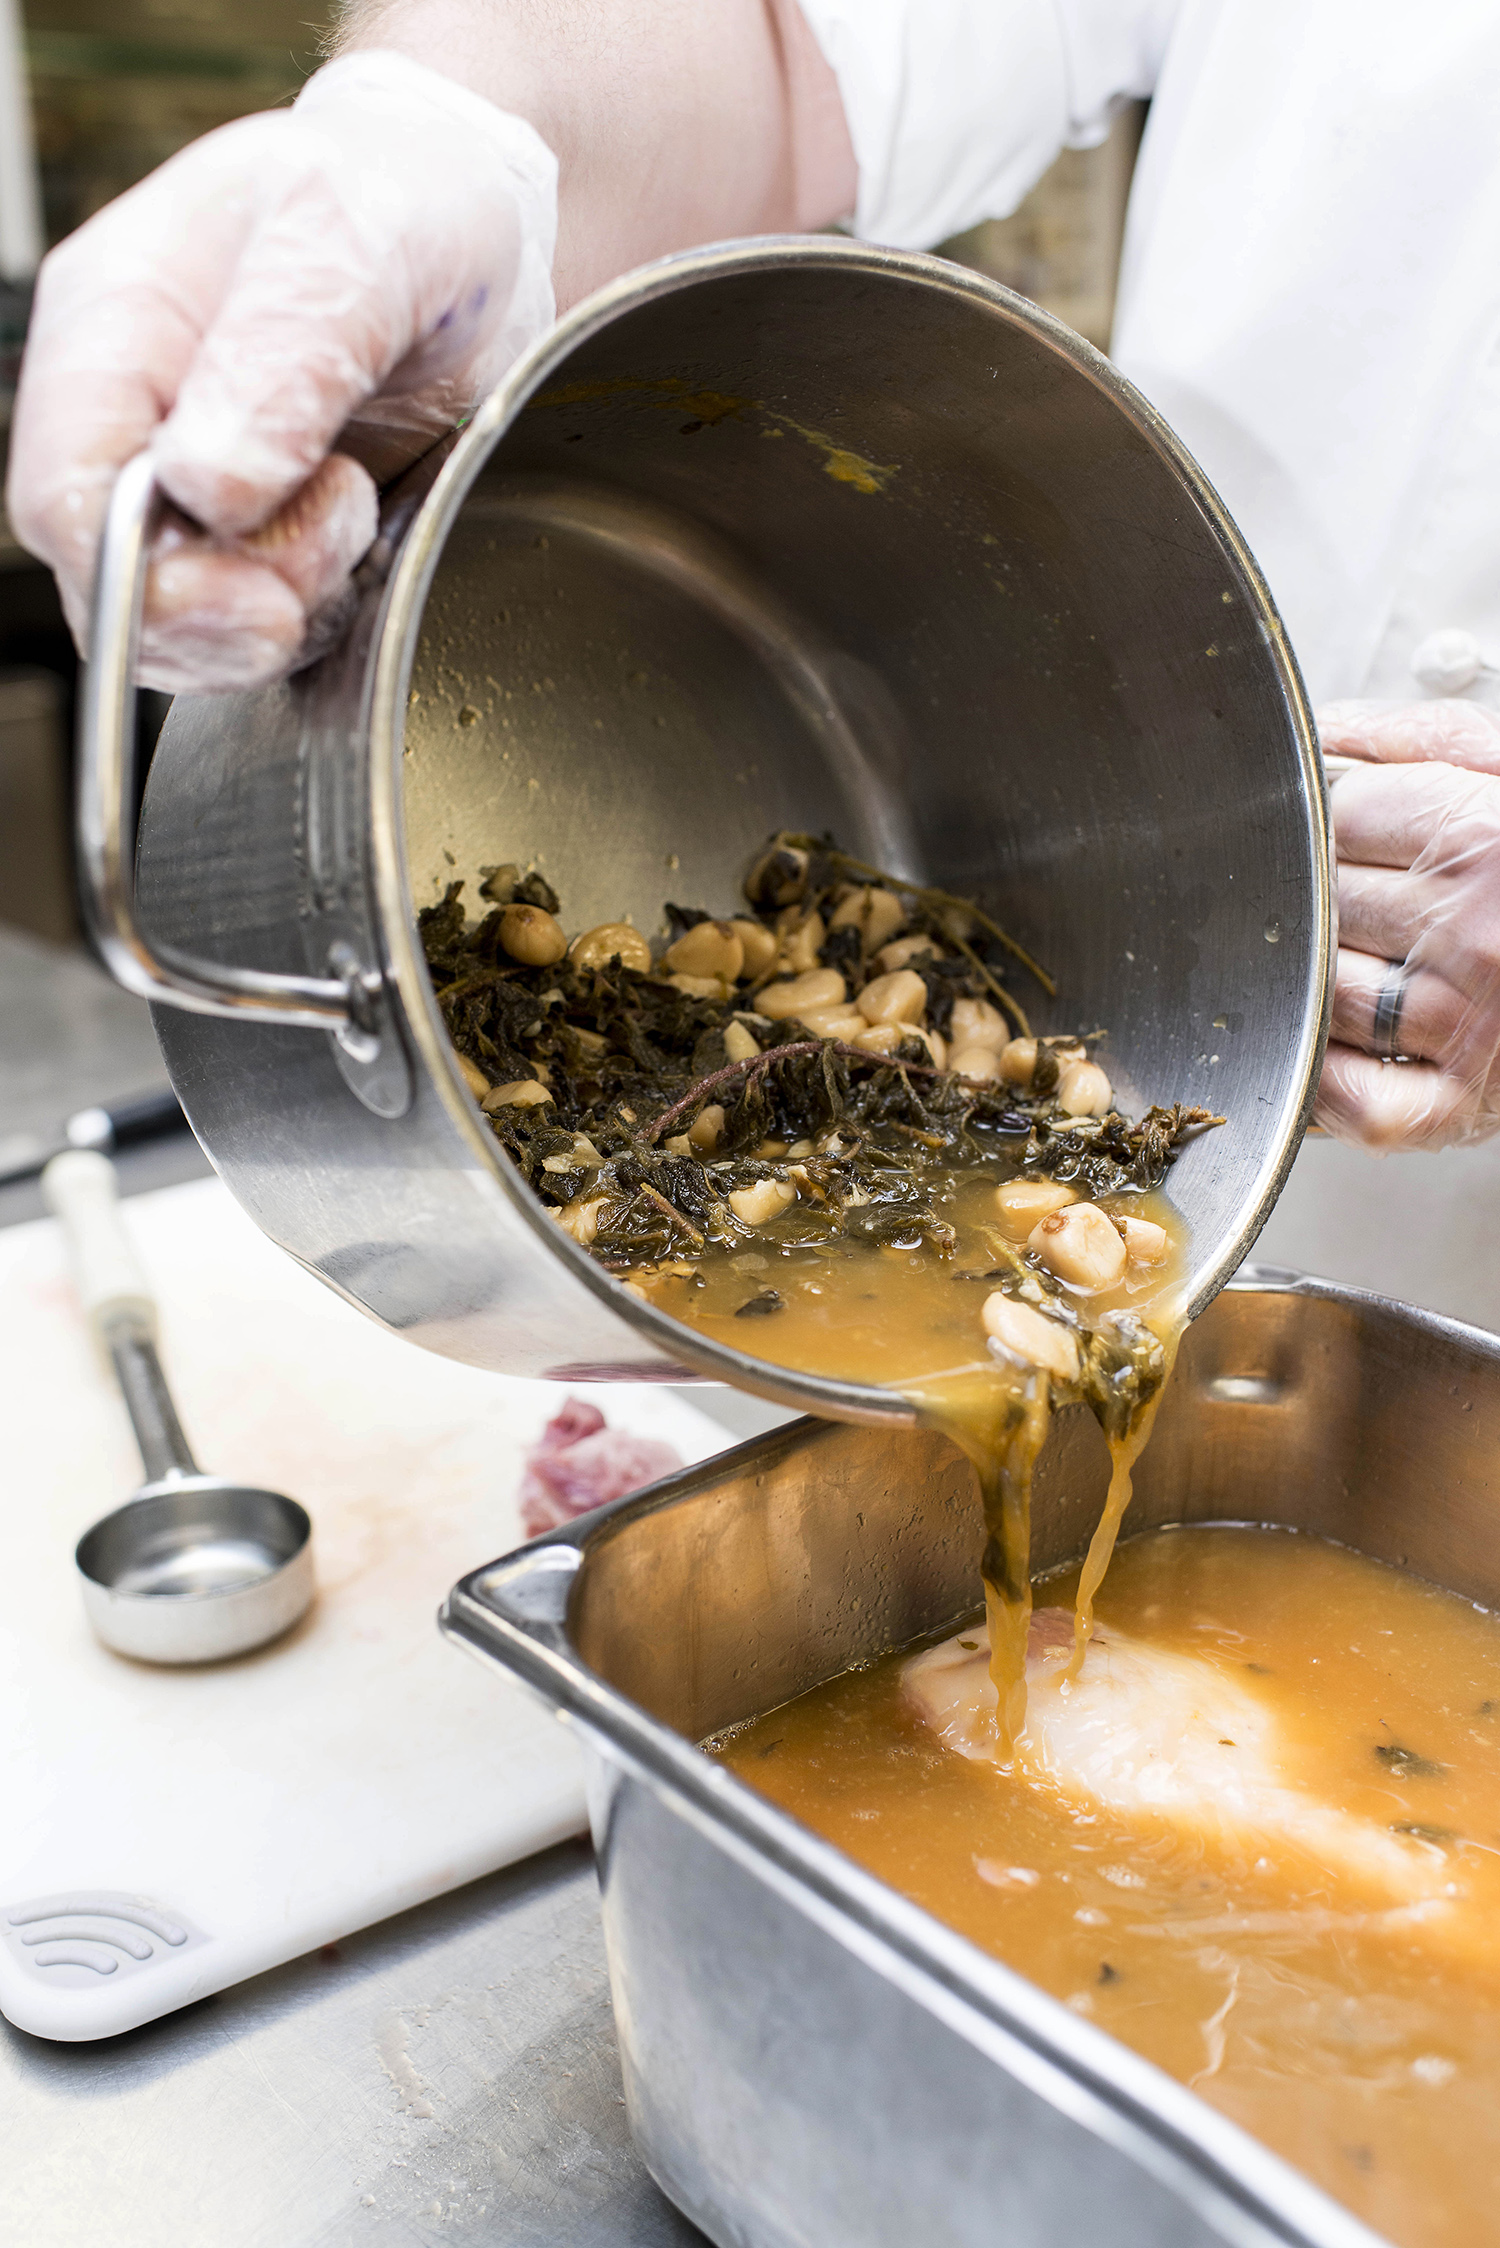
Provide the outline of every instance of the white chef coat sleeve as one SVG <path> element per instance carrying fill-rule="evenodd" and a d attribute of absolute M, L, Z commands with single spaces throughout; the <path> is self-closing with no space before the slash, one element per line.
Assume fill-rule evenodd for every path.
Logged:
<path fill-rule="evenodd" d="M 856 235 L 904 247 L 928 247 L 981 221 L 1011 212 L 1063 147 L 1097 145 L 1121 101 L 1150 93 L 1179 0 L 800 0 L 811 31 L 837 78 L 859 172 L 858 204 L 851 218 Z"/>

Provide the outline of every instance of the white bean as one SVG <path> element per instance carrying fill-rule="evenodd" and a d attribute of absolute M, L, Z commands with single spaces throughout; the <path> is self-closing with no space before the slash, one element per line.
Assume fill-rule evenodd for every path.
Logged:
<path fill-rule="evenodd" d="M 1077 1340 L 1068 1326 L 998 1291 L 986 1298 L 980 1316 L 992 1344 L 1023 1364 L 1035 1366 L 1060 1381 L 1071 1382 L 1078 1378 L 1080 1361 Z"/>
<path fill-rule="evenodd" d="M 815 910 L 805 912 L 802 907 L 790 907 L 778 915 L 776 925 L 777 948 L 776 963 L 782 973 L 795 974 L 815 970 L 826 933 L 821 915 Z"/>
<path fill-rule="evenodd" d="M 695 1150 L 709 1153 L 716 1148 L 722 1136 L 725 1122 L 725 1111 L 722 1105 L 714 1103 L 704 1107 L 689 1128 L 686 1136 Z"/>
<path fill-rule="evenodd" d="M 1120 1233 L 1106 1214 L 1091 1202 L 1079 1202 L 1044 1217 L 1029 1237 L 1026 1244 L 1058 1278 L 1081 1291 L 1091 1293 L 1116 1285 L 1126 1270 L 1127 1250 Z"/>
<path fill-rule="evenodd" d="M 770 968 L 776 952 L 776 939 L 771 930 L 762 923 L 738 917 L 727 924 L 740 939 L 743 952 L 743 975 L 747 977 L 759 976 Z"/>
<path fill-rule="evenodd" d="M 1008 1239 L 1018 1242 L 1025 1241 L 1043 1218 L 1077 1201 L 1079 1197 L 1075 1189 L 1048 1178 L 1022 1177 L 1008 1181 L 996 1190 L 996 1203 L 1001 1229 Z"/>
<path fill-rule="evenodd" d="M 551 1096 L 547 1088 L 534 1078 L 511 1082 L 489 1088 L 481 1102 L 481 1106 L 486 1113 L 491 1113 L 503 1107 L 512 1106 L 522 1107 L 540 1105 L 550 1100 Z"/>
<path fill-rule="evenodd" d="M 905 969 L 873 979 L 858 995 L 856 1003 L 861 1013 L 869 1023 L 894 1022 L 913 1024 L 920 1022 L 926 1011 L 927 991 L 922 977 L 913 970 Z"/>
<path fill-rule="evenodd" d="M 756 1039 L 742 1022 L 735 1020 L 730 1022 L 722 1035 L 727 1060 L 731 1062 L 742 1062 L 752 1058 L 761 1051 Z"/>
<path fill-rule="evenodd" d="M 561 959 L 567 951 L 567 940 L 563 930 L 552 914 L 539 907 L 523 904 L 513 904 L 505 908 L 500 921 L 500 941 L 508 955 L 522 964 L 534 966 L 550 965 Z"/>
<path fill-rule="evenodd" d="M 941 949 L 931 937 L 922 934 L 900 938 L 883 946 L 876 955 L 877 963 L 883 971 L 888 973 L 904 968 L 921 959 L 933 959 L 942 957 Z"/>
<path fill-rule="evenodd" d="M 773 1021 L 789 1020 L 801 1016 L 806 1008 L 841 1005 L 847 996 L 844 978 L 836 969 L 815 968 L 789 979 L 772 983 L 763 988 L 756 997 L 756 1009 L 763 1016 Z"/>
<path fill-rule="evenodd" d="M 847 1005 L 805 1007 L 797 1019 L 818 1037 L 848 1042 L 867 1026 L 857 1008 Z"/>
<path fill-rule="evenodd" d="M 567 955 L 575 967 L 585 970 L 600 969 L 616 957 L 625 969 L 647 972 L 652 964 L 650 945 L 643 935 L 627 923 L 615 922 L 598 925 L 574 938 Z"/>
<path fill-rule="evenodd" d="M 992 1082 L 1000 1077 L 1000 1058 L 992 1047 L 981 1045 L 971 1045 L 959 1049 L 955 1032 L 949 1066 L 958 1075 L 980 1082 Z"/>
<path fill-rule="evenodd" d="M 575 1200 L 562 1209 L 551 1213 L 559 1224 L 580 1246 L 589 1247 L 595 1239 L 602 1214 L 607 1205 L 608 1198 L 603 1195 L 586 1200 Z"/>
<path fill-rule="evenodd" d="M 786 1182 L 768 1178 L 731 1193 L 728 1198 L 729 1206 L 735 1217 L 744 1225 L 752 1227 L 765 1223 L 787 1208 L 796 1197 L 796 1189 Z"/>
<path fill-rule="evenodd" d="M 836 906 L 830 918 L 829 928 L 857 927 L 861 935 L 866 955 L 875 953 L 904 927 L 907 919 L 906 909 L 895 893 L 883 887 L 867 886 L 850 890 Z"/>
<path fill-rule="evenodd" d="M 477 1100 L 482 1103 L 490 1090 L 490 1081 L 483 1071 L 468 1057 L 462 1054 L 456 1054 L 458 1065 L 468 1088 Z"/>
<path fill-rule="evenodd" d="M 665 978 L 667 983 L 687 996 L 702 998 L 723 999 L 729 997 L 731 986 L 723 979 L 716 976 L 705 976 L 682 973 L 672 973 Z"/>
<path fill-rule="evenodd" d="M 712 977 L 731 983 L 741 976 L 745 963 L 744 943 L 731 923 L 708 920 L 696 924 L 668 947 L 663 957 L 668 970 L 695 977 Z"/>
<path fill-rule="evenodd" d="M 999 1073 L 1003 1082 L 1023 1088 L 1031 1086 L 1035 1073 L 1038 1048 L 1036 1039 L 1030 1037 L 1008 1040 L 999 1056 Z"/>
<path fill-rule="evenodd" d="M 1065 1114 L 1076 1118 L 1105 1116 L 1111 1107 L 1112 1089 L 1107 1074 L 1096 1064 L 1085 1060 L 1068 1063 L 1060 1072 L 1057 1094 L 1059 1104 Z"/>
<path fill-rule="evenodd" d="M 954 1002 L 950 1030 L 953 1043 L 958 1047 L 985 1046 L 997 1052 L 1006 1045 L 1009 1034 L 1005 1019 L 997 1008 L 987 1000 L 961 996 Z"/>
<path fill-rule="evenodd" d="M 1123 1237 L 1130 1266 L 1153 1266 L 1166 1262 L 1171 1246 L 1170 1238 L 1164 1227 L 1152 1221 L 1133 1216 L 1115 1215 L 1114 1222 Z"/>

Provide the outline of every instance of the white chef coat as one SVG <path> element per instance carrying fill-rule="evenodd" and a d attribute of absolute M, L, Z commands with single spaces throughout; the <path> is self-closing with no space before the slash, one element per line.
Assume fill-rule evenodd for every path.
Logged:
<path fill-rule="evenodd" d="M 1411 699 L 1442 690 L 1431 664 L 1431 635 L 1462 633 L 1488 666 L 1458 691 L 1500 709 L 1500 0 L 1098 0 L 801 0 L 812 30 L 838 78 L 860 175 L 854 230 L 865 238 L 920 248 L 1014 207 L 1062 147 L 1097 144 L 1121 100 L 1150 95 L 1152 106 L 1130 201 L 1113 355 L 1193 450 L 1256 552 L 1285 618 L 1314 699 L 1364 695 Z"/>

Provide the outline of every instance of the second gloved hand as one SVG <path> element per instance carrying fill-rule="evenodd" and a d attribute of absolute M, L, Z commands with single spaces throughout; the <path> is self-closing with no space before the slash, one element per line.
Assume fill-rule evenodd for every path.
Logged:
<path fill-rule="evenodd" d="M 1329 706 L 1317 714 L 1323 751 L 1362 761 L 1335 782 L 1332 801 L 1338 864 L 1340 943 L 1331 1035 L 1316 1108 L 1316 1119 L 1336 1136 L 1381 1153 L 1406 1148 L 1436 1149 L 1486 1138 L 1500 1130 L 1500 722 L 1480 705 L 1445 700 L 1411 705 L 1348 703 Z"/>
<path fill-rule="evenodd" d="M 306 653 L 310 620 L 331 608 L 376 532 L 376 487 L 463 417 L 551 321 L 556 161 L 530 125 L 408 58 L 377 52 L 352 55 L 319 71 L 291 110 L 244 118 L 192 145 L 68 238 L 44 263 L 17 401 L 7 502 L 19 537 L 55 568 L 74 635 L 84 635 L 103 515 L 118 469 L 149 444 L 174 512 L 154 546 L 142 635 L 141 681 L 172 692 L 256 686 L 286 674 Z"/>

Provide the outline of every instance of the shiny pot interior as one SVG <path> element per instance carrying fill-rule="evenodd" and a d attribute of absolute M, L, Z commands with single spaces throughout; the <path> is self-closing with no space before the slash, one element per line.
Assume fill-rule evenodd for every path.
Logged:
<path fill-rule="evenodd" d="M 403 764 L 407 865 L 418 905 L 461 876 L 475 912 L 481 865 L 533 861 L 560 892 L 570 928 L 629 914 L 648 932 L 662 926 L 662 898 L 730 910 L 752 850 L 776 826 L 829 831 L 872 862 L 983 898 L 1059 980 L 1054 1003 L 1022 972 L 1013 987 L 1040 1027 L 1109 1027 L 1101 1057 L 1131 1103 L 1178 1096 L 1230 1112 L 1234 1128 L 1181 1161 L 1173 1185 L 1194 1228 L 1199 1286 L 1253 1212 L 1319 1027 L 1324 852 L 1302 710 L 1260 586 L 1159 428 L 1098 358 L 1031 310 L 930 260 L 910 279 L 836 259 L 727 272 L 633 307 L 576 346 L 500 436 L 450 530 L 422 620 Z"/>
<path fill-rule="evenodd" d="M 943 261 L 817 240 L 729 246 L 652 267 L 590 300 L 514 372 L 443 459 L 420 470 L 350 645 L 290 691 L 174 710 L 148 795 L 141 892 L 197 942 L 275 943 L 264 911 L 234 920 L 217 896 L 186 921 L 181 876 L 224 809 L 202 772 L 216 757 L 232 794 L 227 737 L 271 765 L 295 728 L 303 864 L 280 885 L 311 946 L 366 919 L 412 1086 L 406 1109 L 373 1126 L 344 1092 L 339 1132 L 325 1069 L 305 1145 L 317 1192 L 287 1182 L 289 1040 L 330 1041 L 158 1015 L 175 1080 L 216 1163 L 267 1229 L 354 1300 L 430 1346 L 516 1371 L 636 1374 L 675 1363 L 824 1410 L 890 1417 L 889 1396 L 766 1369 L 635 1304 L 543 1215 L 487 1133 L 450 1056 L 412 929 L 413 912 L 460 877 L 476 913 L 481 866 L 535 863 L 559 891 L 570 929 L 625 915 L 655 931 L 664 899 L 729 910 L 753 847 L 776 826 L 828 831 L 876 864 L 981 897 L 1058 978 L 1055 1003 L 1021 973 L 1013 986 L 1039 1028 L 1107 1028 L 1101 1056 L 1127 1107 L 1181 1097 L 1231 1118 L 1182 1156 L 1170 1189 L 1191 1230 L 1189 1300 L 1203 1304 L 1242 1259 L 1275 1198 L 1307 1116 L 1326 1029 L 1330 916 L 1325 799 L 1301 687 L 1268 596 L 1228 519 L 1167 430 L 1099 354 L 1022 300 Z M 469 1173 L 462 1197 L 439 1191 L 439 1172 Z"/>

